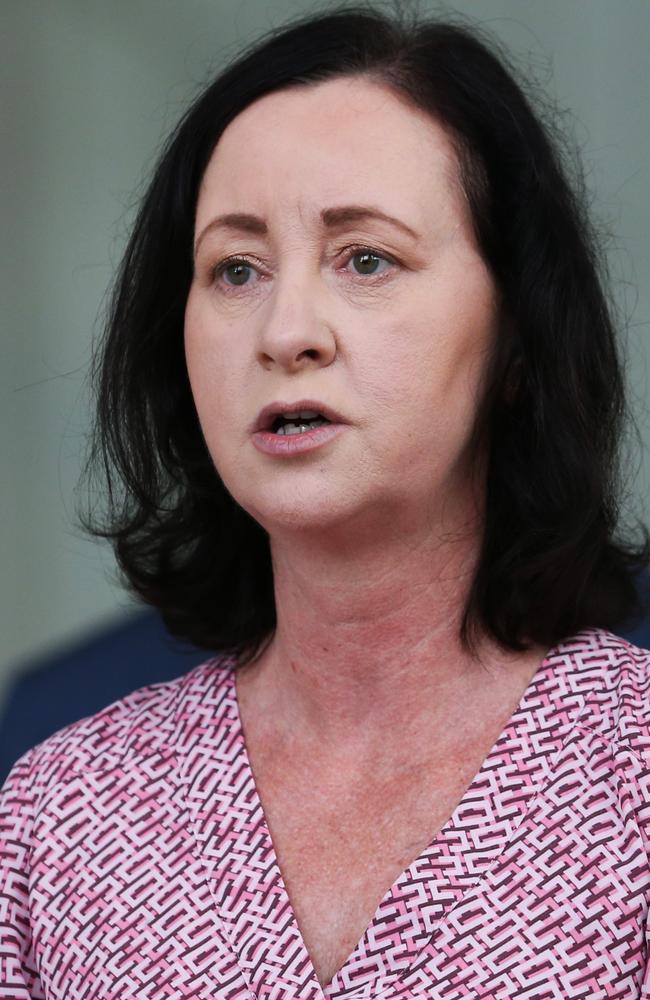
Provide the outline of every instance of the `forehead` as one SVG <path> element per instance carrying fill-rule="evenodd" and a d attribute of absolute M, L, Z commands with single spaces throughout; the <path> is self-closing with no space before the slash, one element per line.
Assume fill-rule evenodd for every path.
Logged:
<path fill-rule="evenodd" d="M 414 107 L 379 83 L 360 77 L 347 77 L 307 86 L 292 86 L 263 96 L 243 110 L 223 131 L 203 177 L 197 209 L 197 228 L 217 210 L 257 212 L 262 215 L 294 208 L 305 224 L 321 207 L 342 202 L 379 203 L 390 213 L 418 222 L 431 211 L 439 221 L 440 216 L 466 214 L 466 203 L 459 184 L 457 156 L 446 132 L 428 113 Z"/>

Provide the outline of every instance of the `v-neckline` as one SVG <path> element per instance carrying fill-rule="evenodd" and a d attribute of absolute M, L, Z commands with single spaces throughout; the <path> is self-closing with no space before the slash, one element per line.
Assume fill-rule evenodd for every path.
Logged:
<path fill-rule="evenodd" d="M 216 777 L 208 783 L 218 795 L 217 809 L 209 809 L 209 823 L 197 826 L 197 835 L 204 844 L 204 860 L 211 862 L 210 881 L 218 917 L 229 933 L 232 946 L 254 995 L 259 998 L 299 997 L 303 1000 L 348 1000 L 372 982 L 371 996 L 388 997 L 455 905 L 476 886 L 506 846 L 523 819 L 530 802 L 552 772 L 552 760 L 562 746 L 584 704 L 585 695 L 570 684 L 571 660 L 565 653 L 584 637 L 583 632 L 549 650 L 535 671 L 517 705 L 448 819 L 387 890 L 356 946 L 326 986 L 320 984 L 300 930 L 282 874 L 248 754 L 237 693 L 235 662 L 230 663 L 223 674 L 220 700 L 224 723 Z"/>

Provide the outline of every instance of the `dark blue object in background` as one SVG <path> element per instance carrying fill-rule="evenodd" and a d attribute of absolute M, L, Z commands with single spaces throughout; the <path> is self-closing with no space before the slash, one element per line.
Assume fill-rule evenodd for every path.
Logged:
<path fill-rule="evenodd" d="M 64 726 L 92 714 L 140 687 L 175 678 L 214 655 L 171 638 L 157 612 L 146 610 L 95 632 L 91 638 L 25 667 L 10 686 L 0 719 L 0 785 L 4 781 L 13 763 L 26 751 Z"/>

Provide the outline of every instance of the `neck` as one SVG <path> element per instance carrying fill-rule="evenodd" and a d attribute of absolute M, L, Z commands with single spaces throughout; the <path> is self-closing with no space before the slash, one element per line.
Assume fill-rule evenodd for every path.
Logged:
<path fill-rule="evenodd" d="M 357 535 L 355 546 L 332 544 L 331 534 L 320 548 L 312 537 L 271 542 L 278 627 L 270 644 L 254 662 L 240 670 L 238 689 L 255 692 L 254 698 L 270 740 L 317 746 L 333 760 L 371 761 L 390 744 L 411 760 L 415 748 L 426 748 L 432 731 L 467 725 L 468 714 L 493 698 L 515 656 L 487 640 L 482 641 L 478 660 L 461 645 L 459 627 L 476 565 L 480 542 L 478 523 L 470 520 L 443 535 L 420 537 L 405 533 L 403 524 L 393 537 L 365 546 Z M 523 667 L 526 674 L 538 663 L 544 651 L 534 649 Z"/>

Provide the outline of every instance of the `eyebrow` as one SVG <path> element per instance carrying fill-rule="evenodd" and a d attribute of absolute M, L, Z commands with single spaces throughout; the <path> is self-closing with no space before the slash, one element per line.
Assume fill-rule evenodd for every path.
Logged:
<path fill-rule="evenodd" d="M 340 229 L 350 224 L 365 221 L 369 219 L 378 219 L 397 227 L 416 241 L 420 238 L 418 233 L 402 221 L 373 206 L 355 205 L 347 205 L 321 210 L 321 222 L 324 228 L 329 231 Z M 263 236 L 268 234 L 268 227 L 262 218 L 248 213 L 229 213 L 215 218 L 205 226 L 195 242 L 194 251 L 195 256 L 200 244 L 207 234 L 217 229 L 223 229 Z"/>

